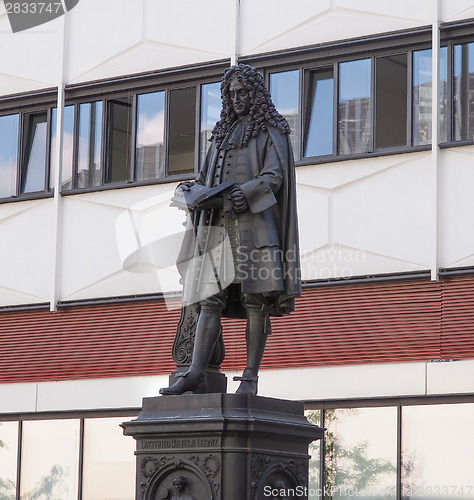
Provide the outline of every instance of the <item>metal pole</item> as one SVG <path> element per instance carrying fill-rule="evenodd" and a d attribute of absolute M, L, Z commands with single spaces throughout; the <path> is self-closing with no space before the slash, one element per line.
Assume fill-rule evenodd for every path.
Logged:
<path fill-rule="evenodd" d="M 238 59 L 240 51 L 240 0 L 235 0 L 235 23 L 234 46 L 234 52 L 231 58 L 231 65 L 235 65 L 238 63 Z"/>
<path fill-rule="evenodd" d="M 61 62 L 61 71 L 60 82 L 57 88 L 57 112 L 56 135 L 55 151 L 54 180 L 53 217 L 53 274 L 51 286 L 50 307 L 50 311 L 56 311 L 60 293 L 59 289 L 60 283 L 61 248 L 62 238 L 62 230 L 61 209 L 62 201 L 61 197 L 62 175 L 63 132 L 64 110 L 64 105 L 65 97 L 64 88 L 66 76 L 67 40 L 68 16 L 64 1 L 62 1 L 64 11 L 62 27 Z"/>
<path fill-rule="evenodd" d="M 440 9 L 439 0 L 435 0 L 435 14 L 432 26 L 432 147 L 431 151 L 432 163 L 432 177 L 431 181 L 432 189 L 432 239 L 431 246 L 432 250 L 431 263 L 431 280 L 438 281 L 439 259 L 439 133 L 440 89 Z"/>

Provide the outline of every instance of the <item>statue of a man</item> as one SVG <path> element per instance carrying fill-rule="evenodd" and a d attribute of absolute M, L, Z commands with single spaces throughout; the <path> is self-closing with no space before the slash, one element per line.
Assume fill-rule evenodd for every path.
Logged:
<path fill-rule="evenodd" d="M 185 303 L 197 303 L 199 311 L 192 362 L 188 370 L 172 386 L 159 390 L 162 395 L 177 395 L 188 391 L 206 392 L 206 369 L 214 346 L 220 334 L 222 316 L 246 319 L 247 364 L 242 376 L 235 379 L 242 381 L 236 393 L 256 394 L 258 374 L 270 328 L 270 316 L 281 316 L 294 310 L 294 300 L 301 292 L 294 164 L 289 136 L 290 128 L 285 118 L 276 110 L 261 74 L 253 67 L 239 63 L 225 71 L 221 85 L 222 108 L 220 121 L 216 123 L 206 159 L 195 182 L 210 188 L 217 187 L 229 180 L 235 184 L 221 195 L 204 202 L 188 214 L 188 229 L 177 263 L 184 284 L 183 299 Z M 189 183 L 184 189 L 193 187 Z"/>

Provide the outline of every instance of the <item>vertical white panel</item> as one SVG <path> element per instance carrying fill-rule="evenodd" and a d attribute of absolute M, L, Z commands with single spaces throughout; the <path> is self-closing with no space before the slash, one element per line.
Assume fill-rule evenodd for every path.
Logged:
<path fill-rule="evenodd" d="M 472 229 L 474 225 L 474 198 L 472 194 L 472 187 L 474 183 L 474 172 L 472 167 L 474 160 L 474 146 L 466 146 L 440 151 L 440 236 L 440 252 L 439 261 L 440 267 L 458 267 L 474 265 L 474 233 Z"/>
<path fill-rule="evenodd" d="M 179 240 L 169 236 L 183 230 L 184 213 L 169 205 L 176 184 L 163 184 L 152 186 L 93 193 L 65 197 L 63 217 L 63 241 L 61 269 L 61 299 L 66 300 L 154 293 L 182 290 L 174 264 L 179 248 Z M 171 270 L 163 269 L 163 265 L 172 266 Z"/>
<path fill-rule="evenodd" d="M 2 242 L 0 249 L 0 299 L 2 305 L 48 302 L 51 288 L 53 242 L 52 199 L 22 202 L 13 207 L 6 205 L 0 205 L 0 231 Z"/>
<path fill-rule="evenodd" d="M 15 94 L 55 86 L 60 79 L 61 70 L 62 25 L 63 21 L 61 17 L 42 25 L 12 34 L 6 13 L 0 19 L 0 58 L 1 62 L 0 89 L 1 95 Z"/>

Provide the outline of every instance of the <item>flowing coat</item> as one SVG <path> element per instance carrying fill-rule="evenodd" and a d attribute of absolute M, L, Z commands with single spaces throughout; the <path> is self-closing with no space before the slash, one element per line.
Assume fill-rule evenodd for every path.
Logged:
<path fill-rule="evenodd" d="M 231 151 L 235 156 L 235 181 L 245 195 L 248 207 L 244 212 L 232 215 L 236 218 L 239 246 L 238 259 L 240 291 L 244 293 L 262 293 L 268 298 L 270 315 L 279 316 L 290 313 L 294 308 L 294 299 L 301 294 L 301 287 L 294 162 L 289 137 L 267 123 L 267 131 L 260 130 L 256 138 L 251 138 L 246 147 L 234 147 Z M 233 275 L 225 277 L 225 273 L 215 271 L 223 262 L 222 253 L 229 253 L 230 242 L 222 228 L 217 230 L 214 216 L 217 208 L 188 213 L 187 228 L 177 263 L 184 287 L 183 305 L 196 303 L 224 289 L 232 288 Z M 218 156 L 224 151 L 212 143 L 196 182 L 212 187 Z M 245 317 L 245 312 L 240 303 L 240 294 L 229 293 L 223 316 L 234 317 Z"/>

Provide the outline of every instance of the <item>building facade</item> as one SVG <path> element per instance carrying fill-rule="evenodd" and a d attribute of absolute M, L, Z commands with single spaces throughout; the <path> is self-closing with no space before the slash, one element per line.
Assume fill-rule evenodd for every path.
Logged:
<path fill-rule="evenodd" d="M 134 499 L 134 441 L 123 436 L 119 423 L 137 416 L 143 397 L 156 396 L 174 367 L 170 352 L 179 316 L 179 281 L 174 265 L 184 214 L 168 205 L 178 182 L 195 177 L 220 111 L 219 81 L 225 68 L 236 62 L 250 63 L 265 74 L 275 105 L 291 124 L 296 167 L 303 289 L 294 314 L 274 321 L 260 376 L 259 395 L 305 401 L 309 418 L 327 428 L 325 440 L 313 446 L 309 498 L 474 498 L 474 203 L 474 2 L 470 0 L 317 0 L 218 0 L 166 2 L 162 0 L 82 0 L 48 5 L 69 12 L 46 23 L 19 31 L 12 29 L 11 13 L 40 2 L 0 4 L 0 471 L 0 499 L 127 500 Z M 235 319 L 223 325 L 227 354 L 223 366 L 230 379 L 245 366 L 243 324 Z"/>

